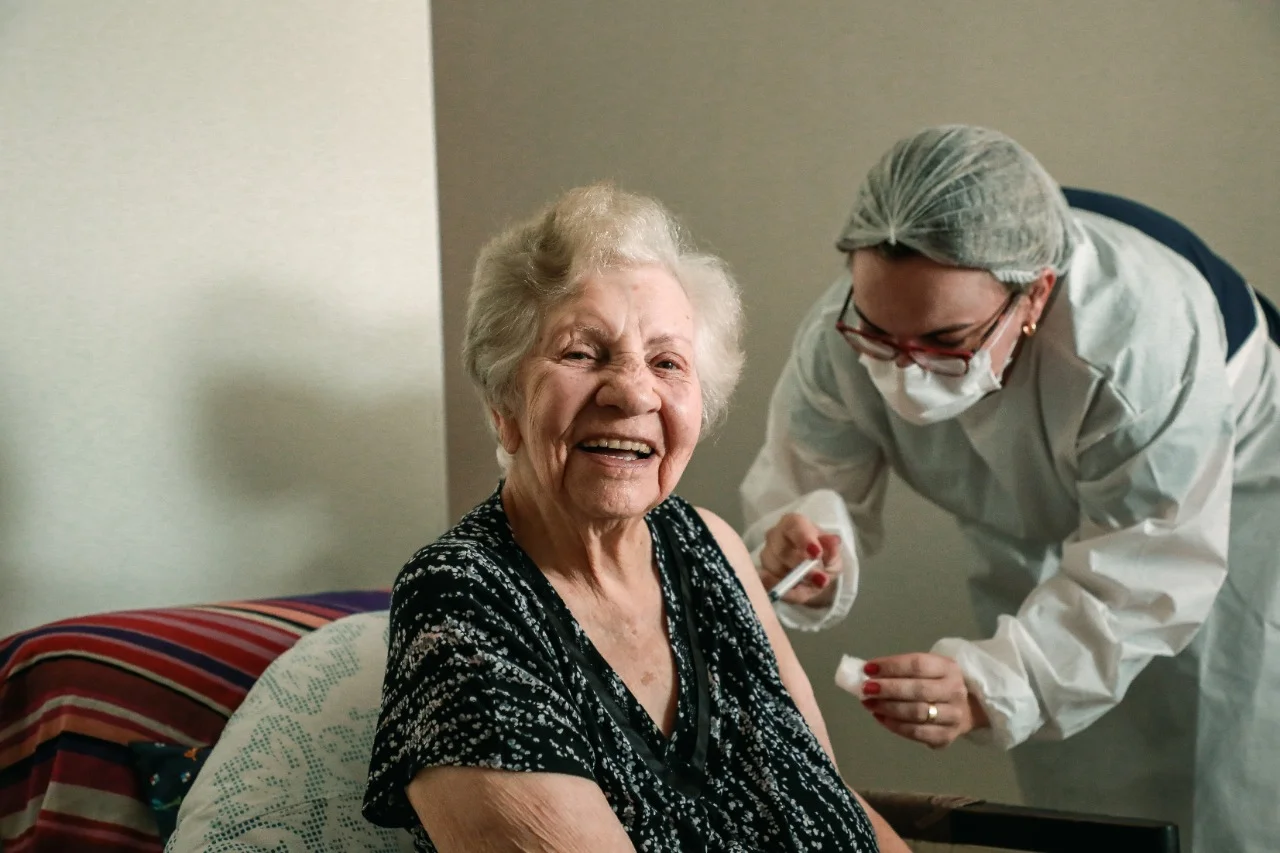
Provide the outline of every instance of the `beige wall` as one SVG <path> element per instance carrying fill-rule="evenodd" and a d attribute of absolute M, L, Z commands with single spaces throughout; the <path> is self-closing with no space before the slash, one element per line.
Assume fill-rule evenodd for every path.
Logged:
<path fill-rule="evenodd" d="M 451 510 L 456 515 L 485 496 L 494 484 L 493 453 L 478 410 L 456 364 L 469 267 L 482 240 L 507 219 L 527 213 L 566 187 L 605 177 L 655 195 L 675 209 L 707 247 L 729 259 L 743 284 L 749 323 L 747 372 L 723 433 L 698 451 L 679 491 L 737 522 L 737 486 L 762 437 L 765 405 L 800 314 L 839 269 L 832 243 L 861 174 L 892 140 L 925 124 L 958 121 L 995 125 L 1025 142 L 1061 181 L 1128 194 L 1168 211 L 1195 228 L 1263 290 L 1280 298 L 1274 260 L 1280 216 L 1280 10 L 1275 2 L 972 0 L 968 2 L 611 2 L 564 0 L 485 2 L 438 0 L 434 5 Z M 840 652 L 869 655 L 926 649 L 938 636 L 972 631 L 964 580 L 973 558 L 947 521 L 899 488 L 891 500 L 888 551 L 865 567 L 863 595 L 845 626 L 820 636 L 795 638 L 828 718 L 843 770 L 855 784 L 954 791 L 1005 798 L 1017 797 L 1005 757 L 965 745 L 939 754 L 891 738 L 830 683 Z"/>
<path fill-rule="evenodd" d="M 224 0 L 213 2 L 44 0 L 0 5 L 0 635 L 50 619 L 106 609 L 389 584 L 406 556 L 445 526 L 444 436 L 429 14 L 426 1 Z"/>

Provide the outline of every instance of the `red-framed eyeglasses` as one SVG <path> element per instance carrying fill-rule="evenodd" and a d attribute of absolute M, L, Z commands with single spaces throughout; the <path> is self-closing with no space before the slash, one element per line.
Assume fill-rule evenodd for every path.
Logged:
<path fill-rule="evenodd" d="M 836 323 L 836 328 L 853 348 L 860 353 L 881 361 L 894 361 L 904 355 L 923 369 L 945 376 L 964 376 L 968 371 L 970 362 L 988 341 L 1021 294 L 1018 290 L 1011 294 L 1001 308 L 986 324 L 987 328 L 975 347 L 968 351 L 909 344 L 899 344 L 886 335 L 850 326 L 844 320 L 852 304 L 853 291 L 851 287 Z"/>

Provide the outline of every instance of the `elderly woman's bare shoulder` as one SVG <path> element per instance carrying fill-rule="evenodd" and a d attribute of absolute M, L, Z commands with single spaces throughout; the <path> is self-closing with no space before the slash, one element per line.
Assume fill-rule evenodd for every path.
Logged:
<path fill-rule="evenodd" d="M 825 727 L 808 679 L 776 615 L 746 547 L 738 533 L 725 521 L 714 513 L 704 508 L 696 508 L 734 569 L 750 601 L 774 651 L 780 676 L 785 686 L 828 753 L 832 754 Z"/>
<path fill-rule="evenodd" d="M 694 507 L 713 536 L 721 550 L 739 578 L 743 583 L 750 597 L 755 601 L 754 589 L 758 587 L 761 595 L 766 595 L 747 548 L 741 537 L 729 523 L 712 511 L 703 507 Z"/>

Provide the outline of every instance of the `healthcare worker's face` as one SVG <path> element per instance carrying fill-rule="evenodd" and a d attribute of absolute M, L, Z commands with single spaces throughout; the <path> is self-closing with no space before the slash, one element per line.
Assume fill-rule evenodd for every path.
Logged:
<path fill-rule="evenodd" d="M 1054 283 L 1054 273 L 1048 272 L 1011 306 L 1012 318 L 983 343 L 983 336 L 1000 324 L 1001 309 L 1009 303 L 1010 290 L 987 271 L 946 266 L 924 257 L 890 259 L 873 250 L 854 251 L 850 263 L 853 285 L 853 306 L 864 329 L 885 335 L 896 343 L 948 350 L 972 351 L 982 344 L 990 349 L 992 365 L 1006 365 L 1020 339 L 1023 327 L 1038 322 Z M 912 362 L 905 354 L 897 360 L 904 368 Z"/>
<path fill-rule="evenodd" d="M 521 369 L 521 411 L 513 418 L 499 418 L 500 437 L 505 449 L 516 458 L 509 477 L 520 479 L 519 486 L 582 520 L 613 520 L 641 516 L 672 493 L 698 441 L 702 417 L 702 396 L 694 360 L 695 327 L 692 307 L 677 279 L 659 266 L 644 266 L 590 275 L 579 294 L 554 310 L 545 322 L 540 338 Z"/>

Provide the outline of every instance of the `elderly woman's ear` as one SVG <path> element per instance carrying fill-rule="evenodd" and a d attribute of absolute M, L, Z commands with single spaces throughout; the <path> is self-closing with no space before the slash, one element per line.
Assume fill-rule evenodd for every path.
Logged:
<path fill-rule="evenodd" d="M 497 437 L 500 445 L 507 454 L 514 455 L 521 443 L 521 437 L 514 418 L 509 415 L 503 415 L 498 409 L 492 408 L 490 413 Z"/>

